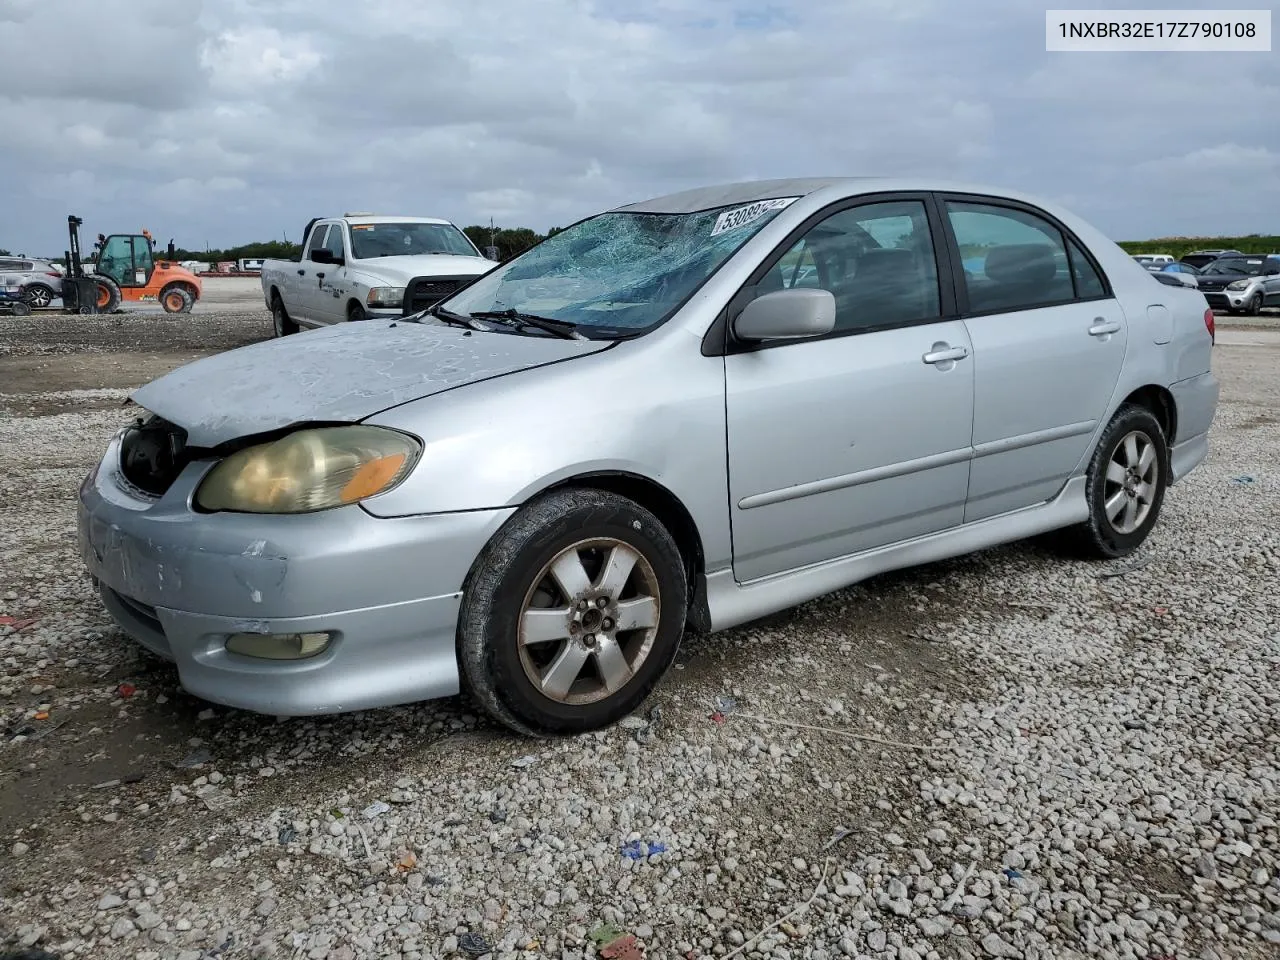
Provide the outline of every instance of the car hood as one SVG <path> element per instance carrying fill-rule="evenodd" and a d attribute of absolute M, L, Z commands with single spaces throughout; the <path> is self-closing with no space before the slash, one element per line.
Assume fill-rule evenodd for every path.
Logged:
<path fill-rule="evenodd" d="M 187 431 L 187 444 L 208 448 L 232 440 L 309 422 L 356 422 L 390 407 L 472 383 L 608 349 L 613 341 L 569 340 L 541 336 L 471 331 L 434 324 L 368 321 L 308 331 L 235 349 L 190 363 L 135 390 L 130 397 L 138 405 Z"/>
<path fill-rule="evenodd" d="M 385 283 L 394 281 L 396 285 L 404 285 L 412 278 L 420 276 L 441 276 L 478 275 L 486 272 L 499 265 L 493 261 L 480 257 L 462 256 L 443 254 L 428 254 L 382 257 L 353 261 L 350 265 L 351 270 L 372 274 Z"/>

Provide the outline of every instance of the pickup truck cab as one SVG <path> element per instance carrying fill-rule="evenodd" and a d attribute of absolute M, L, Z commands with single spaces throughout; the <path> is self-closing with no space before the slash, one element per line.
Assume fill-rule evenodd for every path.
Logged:
<path fill-rule="evenodd" d="M 277 337 L 296 332 L 300 327 L 313 327 L 372 318 L 394 318 L 414 309 L 406 309 L 405 292 L 415 279 L 430 278 L 430 284 L 418 284 L 439 300 L 495 266 L 494 262 L 484 257 L 460 228 L 448 221 L 436 218 L 347 214 L 341 217 L 313 219 L 304 231 L 303 252 L 293 260 L 267 259 L 262 265 L 261 283 L 265 301 L 272 314 Z M 411 302 L 406 306 L 421 310 L 432 304 Z"/>

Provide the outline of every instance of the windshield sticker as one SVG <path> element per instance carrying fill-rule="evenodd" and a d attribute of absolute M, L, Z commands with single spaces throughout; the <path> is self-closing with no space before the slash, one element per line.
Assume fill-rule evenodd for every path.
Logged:
<path fill-rule="evenodd" d="M 711 236 L 716 236 L 724 232 L 752 223 L 768 213 L 785 208 L 796 201 L 799 197 L 790 197 L 758 201 L 746 206 L 727 211 L 718 216 L 710 233 Z"/>
<path fill-rule="evenodd" d="M 370 224 L 351 224 L 349 228 L 353 231 L 371 231 L 374 229 L 374 225 Z"/>

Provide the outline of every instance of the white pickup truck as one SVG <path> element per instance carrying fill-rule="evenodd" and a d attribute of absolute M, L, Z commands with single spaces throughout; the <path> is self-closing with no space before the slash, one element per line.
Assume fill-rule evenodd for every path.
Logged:
<path fill-rule="evenodd" d="M 261 287 L 278 337 L 293 333 L 301 327 L 314 327 L 348 321 L 397 317 L 426 308 L 495 266 L 494 261 L 483 256 L 462 230 L 445 219 L 347 214 L 341 217 L 314 219 L 306 226 L 301 257 L 291 260 L 268 259 L 262 264 Z"/>

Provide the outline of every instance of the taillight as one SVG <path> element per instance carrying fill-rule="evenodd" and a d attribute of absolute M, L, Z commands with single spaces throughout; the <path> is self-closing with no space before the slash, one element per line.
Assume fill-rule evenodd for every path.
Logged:
<path fill-rule="evenodd" d="M 1211 339 L 1211 343 L 1216 343 L 1216 338 L 1215 319 L 1213 310 L 1210 308 L 1205 310 L 1204 318 L 1204 322 Z"/>

